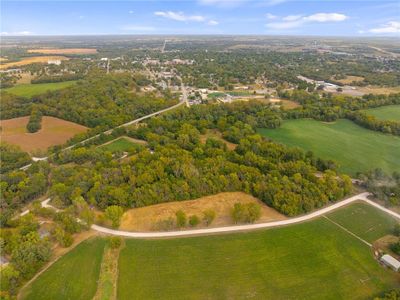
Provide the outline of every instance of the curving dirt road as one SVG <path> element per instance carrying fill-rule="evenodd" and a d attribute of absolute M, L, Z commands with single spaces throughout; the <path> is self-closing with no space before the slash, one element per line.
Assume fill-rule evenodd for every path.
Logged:
<path fill-rule="evenodd" d="M 92 225 L 92 229 L 105 234 L 134 238 L 154 238 L 177 237 L 183 236 L 204 235 L 219 233 L 224 233 L 244 231 L 282 226 L 304 222 L 323 215 L 327 213 L 356 201 L 362 201 L 379 209 L 387 213 L 396 218 L 400 219 L 400 214 L 394 212 L 368 199 L 367 197 L 370 193 L 364 192 L 321 209 L 305 215 L 285 220 L 254 224 L 240 225 L 221 227 L 177 231 L 161 232 L 130 232 L 111 229 L 96 225 Z"/>

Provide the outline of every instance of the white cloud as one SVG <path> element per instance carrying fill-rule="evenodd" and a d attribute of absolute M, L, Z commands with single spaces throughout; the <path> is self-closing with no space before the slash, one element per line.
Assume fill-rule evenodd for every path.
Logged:
<path fill-rule="evenodd" d="M 208 25 L 215 26 L 219 24 L 219 22 L 214 20 L 211 20 L 207 22 Z"/>
<path fill-rule="evenodd" d="M 338 13 L 318 13 L 305 17 L 304 18 L 305 21 L 314 22 L 339 22 L 348 19 L 348 16 Z"/>
<path fill-rule="evenodd" d="M 33 35 L 33 33 L 29 31 L 25 31 L 13 32 L 4 32 L 6 31 L 2 32 L 1 31 L 0 35 L 5 36 L 24 36 Z"/>
<path fill-rule="evenodd" d="M 206 5 L 219 7 L 224 8 L 232 8 L 240 6 L 245 4 L 247 5 L 252 2 L 253 5 L 258 7 L 263 6 L 273 6 L 289 1 L 287 0 L 235 0 L 197 0 L 198 3 L 202 5 Z"/>
<path fill-rule="evenodd" d="M 296 21 L 302 18 L 302 15 L 289 15 L 287 16 L 282 18 L 283 21 L 286 21 L 291 22 Z"/>
<path fill-rule="evenodd" d="M 135 12 L 131 10 L 127 13 L 132 14 Z"/>
<path fill-rule="evenodd" d="M 204 22 L 206 18 L 200 15 L 186 15 L 182 12 L 164 11 L 158 11 L 154 13 L 156 16 L 165 17 L 163 18 L 171 19 L 177 21 L 187 21 Z"/>
<path fill-rule="evenodd" d="M 276 19 L 279 17 L 270 13 L 267 13 L 266 16 L 267 19 L 272 20 Z"/>
<path fill-rule="evenodd" d="M 369 32 L 372 33 L 381 34 L 400 33 L 400 22 L 396 21 L 392 21 L 385 24 L 380 27 L 370 29 Z"/>
<path fill-rule="evenodd" d="M 317 13 L 310 15 L 306 16 L 298 15 L 289 15 L 282 18 L 282 21 L 276 22 L 266 23 L 266 27 L 270 29 L 283 30 L 297 28 L 302 26 L 305 24 L 316 23 L 335 22 L 339 22 L 344 21 L 349 18 L 346 15 L 338 13 Z"/>
<path fill-rule="evenodd" d="M 155 31 L 156 29 L 156 28 L 151 26 L 135 25 L 126 25 L 120 28 L 123 29 L 121 30 L 128 31 L 142 32 L 146 32 Z"/>

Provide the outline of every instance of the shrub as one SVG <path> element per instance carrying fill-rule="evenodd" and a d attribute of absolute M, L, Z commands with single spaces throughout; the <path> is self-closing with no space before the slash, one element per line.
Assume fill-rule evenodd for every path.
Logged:
<path fill-rule="evenodd" d="M 116 228 L 119 227 L 120 223 L 120 220 L 123 214 L 123 210 L 120 206 L 114 205 L 107 207 L 107 210 L 106 208 L 105 213 L 106 217 L 112 221 L 112 227 Z"/>
<path fill-rule="evenodd" d="M 116 249 L 120 247 L 122 242 L 122 239 L 119 237 L 111 237 L 109 241 L 110 242 L 110 246 L 112 249 Z"/>
<path fill-rule="evenodd" d="M 185 213 L 181 210 L 180 210 L 176 212 L 176 220 L 177 226 L 178 228 L 182 228 L 186 226 L 187 221 L 187 217 Z"/>
<path fill-rule="evenodd" d="M 210 209 L 203 211 L 203 220 L 206 226 L 209 226 L 214 220 L 216 216 L 216 212 L 214 210 Z"/>
<path fill-rule="evenodd" d="M 197 215 L 193 215 L 191 216 L 190 216 L 189 220 L 189 224 L 192 228 L 193 227 L 197 226 L 200 222 L 200 220 L 198 216 Z"/>

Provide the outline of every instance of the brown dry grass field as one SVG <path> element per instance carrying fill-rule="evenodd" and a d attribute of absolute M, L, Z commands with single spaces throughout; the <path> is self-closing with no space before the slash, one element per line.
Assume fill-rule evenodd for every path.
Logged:
<path fill-rule="evenodd" d="M 231 210 L 234 204 L 238 202 L 245 204 L 248 203 L 258 203 L 261 207 L 261 217 L 257 222 L 265 222 L 285 219 L 286 217 L 275 210 L 267 206 L 257 198 L 242 192 L 225 192 L 192 200 L 184 201 L 180 201 L 165 203 L 139 208 L 129 210 L 123 215 L 119 229 L 129 231 L 150 231 L 154 230 L 154 225 L 160 220 L 164 220 L 170 217 L 175 218 L 175 211 L 182 210 L 186 213 L 188 217 L 194 214 L 201 218 L 203 210 L 212 209 L 216 212 L 216 218 L 210 227 L 219 227 L 233 224 L 231 217 Z M 196 228 L 204 226 L 199 224 Z"/>
<path fill-rule="evenodd" d="M 31 53 L 51 54 L 93 54 L 97 53 L 97 49 L 89 48 L 70 48 L 66 49 L 48 48 L 43 48 L 39 49 L 30 49 L 26 52 Z"/>
<path fill-rule="evenodd" d="M 0 57 L 0 62 L 5 61 L 9 60 L 8 59 L 3 57 Z"/>
<path fill-rule="evenodd" d="M 36 76 L 31 75 L 31 73 L 29 72 L 23 72 L 19 74 L 21 78 L 20 77 L 17 81 L 17 84 L 30 84 L 32 79 Z"/>
<path fill-rule="evenodd" d="M 279 98 L 271 98 L 267 100 L 270 103 L 280 104 L 286 109 L 292 109 L 296 108 L 300 106 L 301 105 L 293 101 L 289 100 L 287 100 Z"/>
<path fill-rule="evenodd" d="M 356 76 L 346 76 L 346 78 L 338 80 L 335 81 L 337 81 L 344 84 L 349 84 L 353 82 L 354 81 L 363 81 L 364 79 L 364 77 Z"/>
<path fill-rule="evenodd" d="M 222 138 L 222 134 L 219 131 L 215 130 L 208 130 L 206 134 L 200 135 L 200 142 L 204 144 L 205 144 L 207 139 L 209 138 L 213 138 L 219 140 L 223 142 L 227 145 L 228 150 L 233 150 L 235 149 L 237 145 L 228 141 Z"/>
<path fill-rule="evenodd" d="M 1 121 L 1 127 L 0 140 L 12 144 L 19 145 L 23 150 L 31 153 L 37 150 L 46 150 L 48 147 L 64 143 L 69 139 L 75 135 L 87 131 L 86 127 L 75 123 L 52 117 L 48 117 L 46 116 L 42 118 L 42 129 L 35 133 L 27 133 L 26 126 L 30 118 L 28 117 L 22 117 Z"/>
<path fill-rule="evenodd" d="M 387 87 L 372 86 L 368 86 L 364 87 L 360 87 L 356 89 L 366 94 L 372 93 L 373 94 L 385 94 L 396 93 L 400 93 L 400 87 Z"/>
<path fill-rule="evenodd" d="M 34 63 L 47 63 L 49 59 L 50 60 L 68 60 L 68 58 L 64 56 L 37 56 L 33 57 L 30 57 L 24 58 L 19 61 L 6 63 L 0 65 L 0 69 L 6 69 L 12 67 L 18 67 Z"/>

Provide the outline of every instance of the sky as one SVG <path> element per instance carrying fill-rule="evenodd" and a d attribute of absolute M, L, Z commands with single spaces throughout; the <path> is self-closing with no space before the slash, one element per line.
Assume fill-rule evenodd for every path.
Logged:
<path fill-rule="evenodd" d="M 180 0 L 170 1 L 166 0 L 156 1 L 152 0 L 142 1 L 80 1 L 76 0 L 64 1 L 39 1 L 29 0 L 21 1 L 1 0 L 1 10 L 0 31 L 2 36 L 25 35 L 90 35 L 113 34 L 228 34 L 271 35 L 306 35 L 329 36 L 391 36 L 400 37 L 400 1 L 378 1 L 370 0 L 364 1 L 302 0 Z"/>

